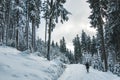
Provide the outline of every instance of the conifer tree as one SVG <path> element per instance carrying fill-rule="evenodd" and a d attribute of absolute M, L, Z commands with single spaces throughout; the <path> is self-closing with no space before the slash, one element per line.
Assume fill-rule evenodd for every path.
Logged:
<path fill-rule="evenodd" d="M 97 45 L 95 37 L 93 36 L 91 44 L 91 52 L 92 56 L 97 53 Z"/>
<path fill-rule="evenodd" d="M 29 10 L 30 14 L 29 12 L 30 18 L 30 20 L 32 24 L 32 45 L 33 53 L 35 51 L 35 47 L 36 43 L 35 44 L 36 40 L 36 26 L 38 28 L 39 27 L 40 19 L 40 9 L 41 1 L 39 0 L 30 0 L 29 5 Z"/>
<path fill-rule="evenodd" d="M 86 42 L 87 40 L 87 46 L 86 46 L 88 54 L 92 53 L 91 52 L 91 40 L 90 36 L 87 36 Z"/>
<path fill-rule="evenodd" d="M 97 30 L 100 35 L 99 38 L 100 36 L 100 46 L 101 50 L 102 54 L 101 52 L 102 56 L 102 60 L 104 63 L 104 67 L 105 65 L 104 71 L 106 72 L 108 67 L 106 66 L 108 66 L 107 63 L 107 55 L 105 49 L 104 33 L 104 23 L 103 18 L 105 15 L 105 10 L 103 10 L 107 8 L 104 6 L 107 6 L 102 4 L 105 3 L 106 0 L 105 1 L 101 0 L 88 0 L 89 5 L 90 3 L 90 8 L 92 9 L 91 13 L 92 13 L 89 18 L 92 20 L 90 22 L 92 26 L 91 27 L 97 28 Z"/>
<path fill-rule="evenodd" d="M 48 10 L 46 15 L 45 15 L 48 19 L 48 42 L 47 55 L 47 59 L 50 60 L 50 48 L 51 38 L 51 34 L 54 28 L 55 28 L 55 24 L 58 23 L 58 18 L 59 16 L 61 20 L 60 20 L 62 24 L 64 22 L 62 21 L 67 21 L 68 20 L 68 16 L 66 15 L 70 14 L 63 6 L 66 1 L 67 0 L 54 0 L 56 1 L 52 0 L 47 0 Z"/>
<path fill-rule="evenodd" d="M 108 5 L 107 13 L 108 13 L 107 17 L 108 15 L 107 20 L 107 24 L 106 33 L 108 36 L 106 37 L 109 37 L 107 43 L 108 41 L 109 46 L 113 47 L 114 48 L 113 51 L 115 51 L 116 55 L 115 53 L 116 57 L 116 61 L 120 61 L 120 34 L 119 36 L 120 32 L 120 26 L 119 28 L 120 22 L 120 14 L 119 16 L 120 10 L 120 1 L 118 0 L 107 0 L 108 2 L 108 3 L 107 7 Z"/>
<path fill-rule="evenodd" d="M 26 0 L 26 26 L 25 30 L 26 42 L 26 48 L 29 49 L 29 29 L 30 31 L 29 22 L 30 21 L 29 14 L 29 7 L 30 1 L 28 0 Z"/>
<path fill-rule="evenodd" d="M 85 30 L 82 30 L 81 39 L 82 52 L 83 53 L 87 51 L 87 36 L 85 32 L 83 31 Z"/>
<path fill-rule="evenodd" d="M 82 63 L 82 59 L 81 46 L 79 36 L 77 35 L 73 40 L 74 50 L 74 54 L 76 63 L 80 63 L 78 62 Z"/>
<path fill-rule="evenodd" d="M 17 0 L 13 0 L 15 1 L 14 6 L 16 7 L 12 10 L 14 10 L 14 18 L 16 30 L 15 31 L 15 38 L 16 42 L 15 45 L 16 43 L 16 48 L 19 49 L 20 49 L 19 45 L 20 47 L 20 30 L 22 29 L 21 22 L 21 17 L 23 13 L 23 10 L 21 4 L 20 6 L 21 2 L 22 1 Z"/>
<path fill-rule="evenodd" d="M 0 0 L 0 39 L 1 43 L 4 43 L 5 39 L 4 41 L 5 36 L 4 38 L 5 34 L 5 27 L 6 29 L 5 22 L 5 2 L 7 1 L 3 0 Z"/>
<path fill-rule="evenodd" d="M 53 40 L 51 45 L 54 47 L 55 47 L 55 44 Z"/>
<path fill-rule="evenodd" d="M 64 36 L 60 41 L 60 52 L 65 53 L 66 51 L 66 44 Z"/>

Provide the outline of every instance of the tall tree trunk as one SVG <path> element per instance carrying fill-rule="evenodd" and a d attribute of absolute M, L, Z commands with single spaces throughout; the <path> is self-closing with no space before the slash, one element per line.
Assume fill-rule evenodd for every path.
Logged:
<path fill-rule="evenodd" d="M 2 41 L 2 28 L 0 26 L 0 44 Z"/>
<path fill-rule="evenodd" d="M 26 16 L 26 44 L 28 50 L 29 48 L 29 8 L 28 10 L 29 4 L 29 0 L 27 0 L 26 5 L 26 11 L 27 9 Z"/>
<path fill-rule="evenodd" d="M 32 23 L 32 47 L 34 53 L 35 50 L 35 20 L 33 18 Z"/>
<path fill-rule="evenodd" d="M 19 51 L 19 10 L 18 10 L 16 15 L 17 17 L 16 26 L 17 24 L 16 33 L 16 47 Z M 17 0 L 16 3 L 18 6 L 19 4 L 19 0 Z"/>
<path fill-rule="evenodd" d="M 45 54 L 47 54 L 47 19 L 45 19 L 46 23 L 45 24 Z"/>
<path fill-rule="evenodd" d="M 117 48 L 116 46 L 117 51 L 116 58 L 117 58 L 116 61 L 119 62 L 120 62 L 120 35 L 118 31 L 117 33 L 116 40 L 117 38 L 116 44 Z"/>
<path fill-rule="evenodd" d="M 5 11 L 6 15 L 5 13 L 6 17 L 5 15 L 6 28 L 6 46 L 8 42 L 8 32 L 10 24 L 10 13 L 11 9 L 10 11 L 11 7 L 11 0 L 6 0 L 6 13 Z"/>
<path fill-rule="evenodd" d="M 17 22 L 16 35 L 16 47 L 19 51 L 19 12 L 17 12 Z"/>
<path fill-rule="evenodd" d="M 102 54 L 102 59 L 104 62 L 105 67 L 104 71 L 107 72 L 108 68 L 107 61 L 107 55 L 105 49 L 105 44 L 104 37 L 104 33 L 103 26 L 100 26 L 100 32 L 99 32 L 101 36 L 101 42 Z"/>
<path fill-rule="evenodd" d="M 16 34 L 16 47 L 19 51 L 19 32 L 17 27 Z"/>
<path fill-rule="evenodd" d="M 4 10 L 3 15 L 3 25 L 4 29 L 3 27 L 4 31 L 3 40 L 3 44 L 6 44 L 6 19 L 5 21 L 6 15 L 4 14 L 6 14 L 5 10 L 6 12 L 6 6 L 5 2 L 6 4 L 5 0 L 3 0 L 3 12 Z"/>
<path fill-rule="evenodd" d="M 5 38 L 6 36 L 6 41 L 5 42 L 7 46 L 8 40 L 8 26 L 6 26 L 6 34 Z"/>
<path fill-rule="evenodd" d="M 2 24 L 2 45 L 4 42 L 4 28 Z"/>
<path fill-rule="evenodd" d="M 51 36 L 51 29 L 52 25 L 51 27 L 52 19 L 51 17 L 49 21 L 49 25 L 48 28 L 49 26 L 48 35 L 48 46 L 47 50 L 48 48 L 47 53 L 47 59 L 50 60 L 50 48 Z"/>
<path fill-rule="evenodd" d="M 48 22 L 47 24 L 47 19 L 45 19 L 46 23 L 45 24 L 45 45 L 46 47 L 47 37 L 47 26 Z"/>
<path fill-rule="evenodd" d="M 47 53 L 47 59 L 50 60 L 50 50 L 51 38 L 51 33 L 52 25 L 53 13 L 52 15 L 53 11 L 52 12 L 53 7 L 52 4 L 53 6 L 53 0 L 51 0 L 50 3 L 50 10 L 51 8 L 50 13 L 51 15 L 48 22 L 49 22 L 48 25 L 49 23 L 48 27 L 49 31 L 48 29 L 48 43 L 47 46 L 48 44 L 47 48 L 48 46 L 47 50 L 48 48 Z"/>

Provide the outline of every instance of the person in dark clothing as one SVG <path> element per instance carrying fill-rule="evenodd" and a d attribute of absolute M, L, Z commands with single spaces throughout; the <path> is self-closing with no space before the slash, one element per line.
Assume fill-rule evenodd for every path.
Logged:
<path fill-rule="evenodd" d="M 87 72 L 89 73 L 89 63 L 87 61 L 86 64 L 85 64 Z"/>

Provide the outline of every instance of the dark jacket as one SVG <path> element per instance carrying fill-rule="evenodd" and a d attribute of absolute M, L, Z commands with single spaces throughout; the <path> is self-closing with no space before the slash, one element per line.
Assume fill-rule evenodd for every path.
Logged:
<path fill-rule="evenodd" d="M 89 68 L 89 64 L 88 61 L 85 65 L 87 69 Z"/>

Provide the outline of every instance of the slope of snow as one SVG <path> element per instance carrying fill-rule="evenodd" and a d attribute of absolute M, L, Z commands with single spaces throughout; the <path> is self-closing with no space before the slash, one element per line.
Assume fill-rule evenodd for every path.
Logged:
<path fill-rule="evenodd" d="M 74 65 L 68 65 L 65 71 L 62 75 L 58 80 L 120 80 L 120 77 L 117 76 L 112 74 L 113 73 L 107 72 L 103 72 L 95 70 L 92 68 L 90 68 L 90 73 L 87 73 L 84 65 L 76 64 L 72 64 Z"/>
<path fill-rule="evenodd" d="M 31 54 L 32 55 L 23 55 L 23 53 L 13 48 L 7 47 L 0 47 L 0 80 L 57 80 L 57 79 L 63 71 L 63 66 L 61 62 L 56 60 L 52 61 L 48 61 L 44 58 L 36 56 Z"/>

